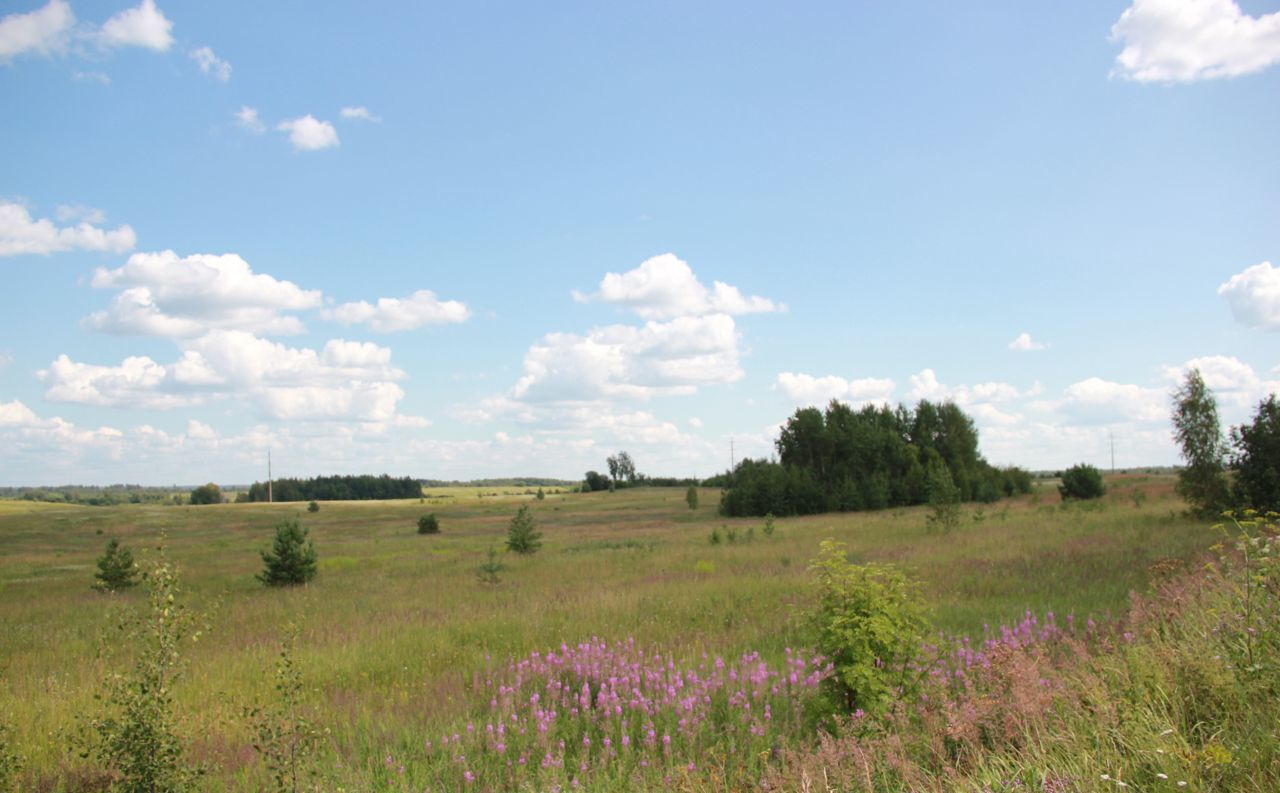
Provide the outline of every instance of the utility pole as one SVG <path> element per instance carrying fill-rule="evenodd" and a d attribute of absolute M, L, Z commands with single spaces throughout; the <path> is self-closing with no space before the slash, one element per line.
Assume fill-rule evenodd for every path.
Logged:
<path fill-rule="evenodd" d="M 272 482 L 271 459 L 271 453 L 269 448 L 268 451 L 268 503 L 273 503 Z"/>
<path fill-rule="evenodd" d="M 731 458 L 731 462 L 730 471 L 731 475 L 736 466 L 736 462 L 734 448 L 734 439 L 731 438 L 730 442 Z"/>

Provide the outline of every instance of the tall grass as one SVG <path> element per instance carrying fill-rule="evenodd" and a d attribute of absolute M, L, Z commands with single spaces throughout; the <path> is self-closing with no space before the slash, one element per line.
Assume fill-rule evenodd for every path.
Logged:
<path fill-rule="evenodd" d="M 104 620 L 116 601 L 141 603 L 139 592 L 107 597 L 91 591 L 93 563 L 109 537 L 118 537 L 141 558 L 164 529 L 193 609 L 210 613 L 211 637 L 188 651 L 189 673 L 174 694 L 179 730 L 190 739 L 195 758 L 211 768 L 210 789 L 258 790 L 264 777 L 242 709 L 269 696 L 281 625 L 298 625 L 295 659 L 306 683 L 311 720 L 329 728 L 326 774 L 351 789 L 398 788 L 404 779 L 437 767 L 425 748 L 488 704 L 477 681 L 512 660 L 601 637 L 612 644 L 630 638 L 684 668 L 696 668 L 703 656 L 736 659 L 755 652 L 771 671 L 786 668 L 786 648 L 802 646 L 795 618 L 812 594 L 807 564 L 825 537 L 844 541 L 857 559 L 895 562 L 924 583 L 936 624 L 948 632 L 980 635 L 983 624 L 1017 623 L 1026 611 L 1105 617 L 1125 612 L 1129 590 L 1145 588 L 1151 565 L 1163 559 L 1186 560 L 1208 545 L 1202 526 L 1184 519 L 1167 479 L 1136 483 L 1149 497 L 1137 507 L 1120 486 L 1099 508 L 1063 507 L 1052 492 L 994 505 L 947 536 L 930 535 L 920 509 L 779 520 L 770 538 L 755 519 L 724 520 L 714 513 L 718 492 L 703 490 L 698 511 L 688 509 L 684 489 L 635 489 L 612 493 L 457 499 L 431 505 L 445 532 L 418 536 L 419 501 L 328 503 L 315 515 L 296 504 L 82 507 L 0 512 L 0 713 L 10 713 L 11 742 L 24 757 L 23 789 L 71 789 L 83 765 L 66 750 L 66 732 L 94 705 L 92 697 L 109 668 L 94 652 Z M 310 529 L 320 557 L 316 581 L 289 591 L 266 590 L 253 579 L 276 522 L 296 515 Z M 500 545 L 517 506 L 528 502 L 545 534 L 543 551 L 526 559 L 509 554 L 499 586 L 480 586 L 474 572 L 491 545 Z M 738 531 L 739 542 L 710 548 L 705 537 L 723 523 Z"/>

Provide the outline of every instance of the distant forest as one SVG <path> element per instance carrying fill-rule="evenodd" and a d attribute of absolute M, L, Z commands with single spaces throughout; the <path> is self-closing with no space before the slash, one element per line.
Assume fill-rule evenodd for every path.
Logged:
<path fill-rule="evenodd" d="M 857 410 L 833 400 L 824 412 L 816 408 L 800 409 L 788 420 L 776 442 L 778 461 L 744 459 L 727 478 L 728 488 L 721 501 L 721 512 L 728 516 L 797 515 L 836 511 L 853 511 L 922 504 L 929 500 L 931 483 L 945 476 L 958 488 L 960 500 L 990 502 L 1007 495 L 1030 492 L 1032 475 L 1021 468 L 994 468 L 978 452 L 978 432 L 971 418 L 953 403 L 920 402 L 914 411 L 906 407 L 870 406 Z"/>
<path fill-rule="evenodd" d="M 549 487 L 568 488 L 577 486 L 579 482 L 552 478 L 534 477 L 515 477 L 509 478 L 480 479 L 463 481 L 457 480 L 421 479 L 417 480 L 423 487 Z"/>
<path fill-rule="evenodd" d="M 276 502 L 346 500 L 372 500 L 418 498 L 422 496 L 422 490 L 418 480 L 411 477 L 393 478 L 386 474 L 379 476 L 368 475 L 350 476 L 323 476 L 306 479 L 285 478 L 273 480 L 272 499 Z M 266 483 L 254 482 L 247 491 L 247 502 L 264 502 L 268 500 L 268 491 Z"/>

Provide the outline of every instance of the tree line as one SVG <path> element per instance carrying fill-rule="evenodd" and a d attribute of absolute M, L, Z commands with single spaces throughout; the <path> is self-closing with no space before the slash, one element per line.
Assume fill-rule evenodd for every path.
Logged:
<path fill-rule="evenodd" d="M 992 502 L 1004 496 L 1031 491 L 1032 474 L 1018 467 L 997 468 L 989 464 L 978 451 L 978 432 L 972 419 L 953 403 L 919 402 L 915 409 L 870 405 L 857 410 L 833 399 L 824 412 L 815 407 L 798 409 L 788 420 L 776 442 L 777 460 L 745 459 L 726 475 L 728 487 L 721 501 L 721 512 L 728 516 L 797 515 L 836 511 L 855 511 L 924 504 L 939 487 L 954 487 L 960 501 Z"/>
<path fill-rule="evenodd" d="M 319 500 L 373 500 L 419 498 L 423 492 L 418 480 L 408 476 L 396 478 L 384 474 L 380 476 L 367 475 L 321 476 L 307 479 L 285 478 L 274 480 L 272 484 L 272 500 L 282 502 Z M 266 483 L 256 482 L 248 489 L 247 500 L 253 502 L 264 502 L 268 500 L 268 488 Z"/>

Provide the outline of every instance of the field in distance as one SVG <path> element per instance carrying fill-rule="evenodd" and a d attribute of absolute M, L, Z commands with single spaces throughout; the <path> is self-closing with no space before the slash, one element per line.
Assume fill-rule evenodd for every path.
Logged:
<path fill-rule="evenodd" d="M 922 582 L 940 629 L 981 635 L 984 624 L 1016 623 L 1026 610 L 1102 618 L 1125 611 L 1129 591 L 1146 587 L 1153 562 L 1191 559 L 1217 539 L 1204 522 L 1185 518 L 1169 475 L 1111 477 L 1106 499 L 1062 505 L 1052 488 L 986 506 L 964 505 L 962 525 L 948 535 L 930 533 L 921 508 L 776 519 L 773 536 L 765 536 L 762 519 L 723 519 L 716 512 L 718 490 L 700 490 L 700 509 L 690 511 L 680 488 L 568 494 L 547 487 L 542 501 L 518 488 L 433 488 L 419 501 L 324 503 L 312 514 L 304 503 L 153 506 L 0 508 L 0 706 L 33 773 L 47 781 L 65 777 L 80 761 L 68 751 L 65 736 L 93 709 L 107 666 L 94 652 L 119 604 L 144 605 L 143 591 L 108 597 L 91 590 L 95 560 L 113 536 L 144 560 L 163 531 L 168 535 L 168 555 L 178 562 L 188 604 L 206 615 L 210 634 L 187 650 L 188 672 L 174 694 L 196 757 L 214 768 L 214 782 L 251 790 L 258 769 L 241 709 L 269 695 L 282 626 L 292 621 L 300 630 L 298 661 L 319 706 L 315 721 L 328 728 L 346 769 L 375 768 L 458 726 L 476 707 L 473 684 L 486 670 L 513 657 L 600 637 L 610 641 L 628 639 L 676 658 L 757 651 L 772 663 L 802 641 L 795 622 L 813 592 L 808 564 L 826 537 L 844 541 L 855 561 L 893 561 Z M 319 575 L 306 587 L 268 590 L 254 579 L 277 522 L 296 517 L 309 529 L 319 554 Z M 498 585 L 483 586 L 475 573 L 491 546 L 501 551 L 510 519 L 521 504 L 529 505 L 545 538 L 541 551 L 530 556 L 505 555 Z M 416 520 L 427 511 L 436 513 L 443 533 L 419 536 Z"/>

